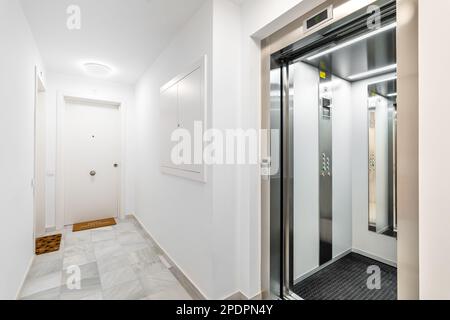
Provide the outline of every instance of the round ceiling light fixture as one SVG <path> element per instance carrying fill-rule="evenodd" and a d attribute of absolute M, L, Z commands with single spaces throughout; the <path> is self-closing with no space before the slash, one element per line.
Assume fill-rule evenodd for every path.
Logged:
<path fill-rule="evenodd" d="M 93 76 L 104 77 L 109 76 L 113 73 L 113 69 L 105 64 L 93 62 L 87 62 L 83 64 L 84 69 L 88 74 Z"/>

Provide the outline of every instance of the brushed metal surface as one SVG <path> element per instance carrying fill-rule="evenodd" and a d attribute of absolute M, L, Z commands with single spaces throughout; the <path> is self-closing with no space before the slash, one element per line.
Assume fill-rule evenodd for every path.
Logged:
<path fill-rule="evenodd" d="M 332 133 L 333 128 L 332 124 L 333 114 L 333 100 L 331 88 L 326 85 L 331 81 L 331 74 L 322 71 L 320 79 L 319 100 L 319 165 L 320 169 L 319 190 L 320 247 L 319 258 L 319 264 L 322 265 L 332 260 L 333 256 L 333 245 L 332 241 L 333 225 L 333 156 Z M 330 106 L 326 104 L 331 103 Z"/>

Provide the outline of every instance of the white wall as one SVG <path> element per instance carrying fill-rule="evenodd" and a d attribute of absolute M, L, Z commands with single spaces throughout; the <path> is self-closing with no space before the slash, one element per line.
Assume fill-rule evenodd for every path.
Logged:
<path fill-rule="evenodd" d="M 121 102 L 126 110 L 126 135 L 125 148 L 126 162 L 124 182 L 122 186 L 125 202 L 123 206 L 125 211 L 120 214 L 129 214 L 134 213 L 134 179 L 135 157 L 135 127 L 134 116 L 135 112 L 134 97 L 134 91 L 132 86 L 112 83 L 102 79 L 96 79 L 85 77 L 63 75 L 55 73 L 48 73 L 47 78 L 47 161 L 46 194 L 46 224 L 47 228 L 51 228 L 55 227 L 55 191 L 56 151 L 57 131 L 57 97 L 58 93 L 69 94 L 82 97 L 89 97 Z"/>
<path fill-rule="evenodd" d="M 319 124 L 318 111 L 319 73 L 317 69 L 301 62 L 291 66 L 296 69 L 290 71 L 294 76 L 294 107 L 293 111 L 294 135 L 294 257 L 294 280 L 317 268 L 319 264 L 320 237 L 319 224 L 319 143 Z"/>
<path fill-rule="evenodd" d="M 240 8 L 234 2 L 226 0 L 207 0 L 197 13 L 180 30 L 178 34 L 139 81 L 136 88 L 138 145 L 137 150 L 137 169 L 139 173 L 136 178 L 136 214 L 160 245 L 206 297 L 213 299 L 223 299 L 239 291 L 240 276 L 238 272 L 240 245 L 238 235 L 237 189 L 236 184 L 238 172 L 236 166 L 226 165 L 207 166 L 207 183 L 205 184 L 165 175 L 160 172 L 159 139 L 160 134 L 159 117 L 160 87 L 205 55 L 207 55 L 207 91 L 208 95 L 207 108 L 207 127 L 222 130 L 237 128 L 240 100 Z"/>
<path fill-rule="evenodd" d="M 419 199 L 420 207 L 419 220 L 420 229 L 419 234 L 420 250 L 420 298 L 425 299 L 450 299 L 450 213 L 449 188 L 450 174 L 447 168 L 447 160 L 450 156 L 449 133 L 450 106 L 447 98 L 450 67 L 449 55 L 450 45 L 443 36 L 448 28 L 448 13 L 450 9 L 450 2 L 446 0 L 439 0 L 431 1 L 419 0 L 419 86 L 420 152 L 420 194 Z"/>
<path fill-rule="evenodd" d="M 204 55 L 207 55 L 208 87 L 207 128 L 230 129 L 235 128 L 238 115 L 239 97 L 239 60 L 240 10 L 234 3 L 226 0 L 208 0 L 180 31 L 151 67 L 140 80 L 136 89 L 137 113 L 137 135 L 138 139 L 136 191 L 136 214 L 160 245 L 206 297 L 220 299 L 237 293 L 239 277 L 237 272 L 239 244 L 237 231 L 238 227 L 236 204 L 237 191 L 235 187 L 237 176 L 236 168 L 229 166 L 207 166 L 207 184 L 204 184 L 160 173 L 159 140 L 160 131 L 159 120 L 159 88 Z"/>
<path fill-rule="evenodd" d="M 395 74 L 390 74 L 384 76 L 356 82 L 352 84 L 352 115 L 353 119 L 352 144 L 353 148 L 352 165 L 353 169 L 352 188 L 353 234 L 353 248 L 371 256 L 380 258 L 393 264 L 397 263 L 397 239 L 375 233 L 368 230 L 369 221 L 368 204 L 368 109 L 368 84 L 390 78 Z"/>
<path fill-rule="evenodd" d="M 239 122 L 240 128 L 261 128 L 261 52 L 260 41 L 326 0 L 245 0 L 242 5 L 241 12 L 242 22 L 241 57 L 241 86 L 242 90 L 241 101 L 242 105 Z M 241 289 L 243 293 L 249 297 L 253 297 L 261 292 L 261 179 L 259 166 L 240 166 L 239 171 L 238 193 L 239 215 L 241 252 L 240 259 L 241 263 L 240 271 L 242 282 Z"/>
<path fill-rule="evenodd" d="M 31 185 L 34 168 L 34 117 L 35 83 L 35 64 L 42 68 L 40 56 L 29 28 L 18 2 L 14 0 L 0 0 L 0 38 L 2 42 L 0 53 L 0 97 L 1 105 L 0 128 L 0 148 L 1 152 L 0 161 L 1 174 L 0 185 L 0 213 L 1 217 L 0 232 L 0 250 L 2 254 L 0 266 L 0 299 L 14 299 L 24 277 L 33 255 L 33 191 Z"/>
<path fill-rule="evenodd" d="M 208 72 L 208 126 L 211 126 L 211 92 L 212 20 L 212 2 L 208 0 L 181 30 L 152 66 L 139 81 L 136 87 L 136 112 L 137 158 L 136 169 L 139 173 L 136 177 L 136 214 L 162 248 L 169 254 L 172 259 L 206 296 L 210 296 L 212 292 L 212 245 L 211 241 L 213 214 L 213 189 L 211 181 L 212 168 L 207 167 L 207 177 L 209 182 L 205 184 L 162 174 L 160 170 L 160 142 L 159 105 L 160 87 L 184 70 L 204 55 L 208 56 L 207 68 Z"/>
<path fill-rule="evenodd" d="M 332 81 L 333 107 L 332 113 L 333 117 L 333 259 L 352 249 L 352 218 L 353 214 L 352 209 L 352 152 L 353 148 L 352 141 L 352 119 L 351 96 L 351 84 L 343 79 L 333 76 Z"/>
<path fill-rule="evenodd" d="M 240 103 L 241 85 L 240 77 L 241 59 L 240 37 L 241 33 L 241 23 L 240 8 L 233 1 L 225 0 L 214 0 L 213 13 L 213 57 L 212 126 L 216 129 L 225 130 L 237 128 L 241 107 Z M 240 251 L 238 211 L 237 203 L 238 193 L 237 183 L 238 179 L 238 165 L 215 165 L 213 169 L 213 235 L 214 297 L 225 298 L 239 291 L 242 280 L 238 271 L 240 260 Z"/>

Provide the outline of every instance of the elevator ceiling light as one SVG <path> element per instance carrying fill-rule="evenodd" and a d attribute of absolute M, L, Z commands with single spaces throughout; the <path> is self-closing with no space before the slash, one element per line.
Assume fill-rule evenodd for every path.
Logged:
<path fill-rule="evenodd" d="M 372 37 L 379 34 L 395 28 L 397 27 L 397 23 L 392 23 L 381 28 L 353 39 L 326 50 L 307 58 L 308 62 L 336 51 L 354 44 L 361 41 Z"/>
<path fill-rule="evenodd" d="M 392 71 L 397 69 L 397 64 L 393 64 L 395 65 L 391 65 L 381 68 L 372 70 L 362 73 L 354 75 L 348 77 L 349 80 L 357 80 L 370 76 L 379 74 L 385 72 Z"/>
<path fill-rule="evenodd" d="M 113 71 L 112 68 L 104 64 L 91 62 L 83 63 L 83 67 L 86 72 L 90 75 L 96 76 L 103 77 L 111 75 Z"/>
<path fill-rule="evenodd" d="M 369 83 L 368 85 L 374 85 L 387 82 L 395 80 L 397 80 L 397 76 L 395 76 L 385 79 Z"/>

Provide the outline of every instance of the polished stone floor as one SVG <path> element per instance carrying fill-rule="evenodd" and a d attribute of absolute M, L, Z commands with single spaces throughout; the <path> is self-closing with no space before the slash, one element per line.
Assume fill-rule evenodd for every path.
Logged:
<path fill-rule="evenodd" d="M 134 218 L 128 218 L 111 227 L 74 233 L 68 228 L 64 230 L 61 248 L 59 252 L 36 256 L 20 294 L 20 298 L 26 300 L 191 300 L 191 297 L 174 275 L 171 268 L 164 259 L 151 239 Z M 78 272 L 80 281 L 76 281 Z"/>

